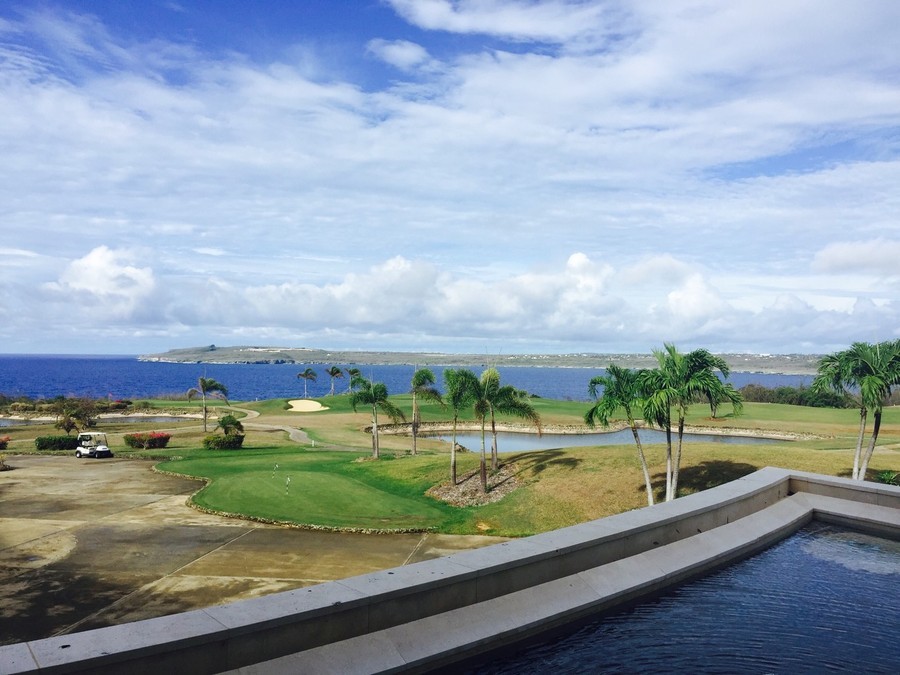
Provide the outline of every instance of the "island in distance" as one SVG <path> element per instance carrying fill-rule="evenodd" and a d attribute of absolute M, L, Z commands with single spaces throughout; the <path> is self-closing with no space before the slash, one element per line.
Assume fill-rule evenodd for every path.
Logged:
<path fill-rule="evenodd" d="M 172 349 L 164 353 L 141 355 L 138 360 L 184 363 L 282 364 L 286 363 L 329 364 L 409 365 L 471 367 L 494 366 L 571 367 L 602 368 L 612 363 L 622 367 L 635 368 L 655 367 L 657 363 L 652 354 L 611 354 L 589 353 L 551 354 L 455 354 L 426 352 L 342 351 L 296 347 L 237 346 L 220 347 L 213 344 L 201 347 Z M 799 354 L 717 354 L 727 362 L 732 371 L 808 375 L 814 374 L 821 355 Z"/>

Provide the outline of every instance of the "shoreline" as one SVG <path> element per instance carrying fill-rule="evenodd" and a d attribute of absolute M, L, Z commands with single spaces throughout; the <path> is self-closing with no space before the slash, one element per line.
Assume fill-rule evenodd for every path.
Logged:
<path fill-rule="evenodd" d="M 747 437 L 789 441 L 802 440 L 814 440 L 822 437 L 815 435 L 761 430 L 733 427 L 717 427 L 686 425 L 683 432 L 697 435 Z M 607 428 L 592 428 L 585 425 L 554 425 L 542 426 L 542 435 L 556 435 L 569 436 L 614 433 L 631 428 L 624 422 L 610 424 Z M 431 433 L 452 433 L 452 422 L 424 422 L 420 424 L 419 436 L 424 437 Z M 534 426 L 497 422 L 496 426 L 497 432 L 537 435 Z M 391 435 L 408 435 L 411 423 L 379 425 L 379 432 Z M 457 422 L 457 432 L 471 433 L 482 431 L 478 422 Z M 639 431 L 645 429 L 664 432 L 664 429 L 639 421 L 637 425 Z M 490 435 L 490 430 L 486 429 L 486 434 Z"/>
<path fill-rule="evenodd" d="M 656 367 L 656 360 L 651 353 L 591 353 L 587 352 L 556 354 L 458 354 L 435 352 L 410 352 L 330 350 L 312 348 L 240 346 L 221 347 L 210 346 L 206 347 L 173 349 L 162 353 L 138 355 L 137 361 L 171 363 L 203 363 L 220 365 L 337 364 L 387 365 L 451 367 L 479 367 L 592 368 L 602 369 L 611 364 L 632 368 Z M 820 354 L 775 354 L 719 353 L 733 373 L 779 375 L 815 375 Z"/>

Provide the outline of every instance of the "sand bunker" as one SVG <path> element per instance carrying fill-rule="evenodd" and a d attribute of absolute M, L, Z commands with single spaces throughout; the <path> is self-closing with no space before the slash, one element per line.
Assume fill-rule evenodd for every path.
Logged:
<path fill-rule="evenodd" d="M 314 412 L 327 410 L 328 408 L 320 404 L 319 402 L 310 400 L 292 400 L 288 402 L 290 406 L 290 411 L 301 412 Z"/>

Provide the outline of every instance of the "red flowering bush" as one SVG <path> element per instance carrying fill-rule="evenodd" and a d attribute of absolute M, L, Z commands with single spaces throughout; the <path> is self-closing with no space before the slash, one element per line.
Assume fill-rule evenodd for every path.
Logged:
<path fill-rule="evenodd" d="M 139 449 L 149 449 L 166 448 L 172 434 L 160 432 L 124 434 L 123 440 L 128 447 Z"/>

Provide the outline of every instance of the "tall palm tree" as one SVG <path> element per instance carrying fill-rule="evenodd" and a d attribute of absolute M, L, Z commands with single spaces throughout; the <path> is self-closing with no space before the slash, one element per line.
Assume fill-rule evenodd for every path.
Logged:
<path fill-rule="evenodd" d="M 343 377 L 343 372 L 340 368 L 336 366 L 332 366 L 325 371 L 330 376 L 331 380 L 331 384 L 330 395 L 333 396 L 335 395 L 335 379 Z"/>
<path fill-rule="evenodd" d="M 471 370 L 460 368 L 462 369 L 444 369 L 443 374 L 445 392 L 444 400 L 453 410 L 451 448 L 451 480 L 453 485 L 457 485 L 457 463 L 456 459 L 457 435 L 457 424 L 461 410 L 472 403 L 478 383 L 478 378 Z"/>
<path fill-rule="evenodd" d="M 199 377 L 197 387 L 192 387 L 186 392 L 189 400 L 198 394 L 202 397 L 203 419 L 203 427 L 204 433 L 207 432 L 207 396 L 219 398 L 224 400 L 228 404 L 226 387 L 212 378 Z"/>
<path fill-rule="evenodd" d="M 378 431 L 378 410 L 380 409 L 389 415 L 395 423 L 406 419 L 402 411 L 389 400 L 387 386 L 379 382 L 373 383 L 359 376 L 354 382 L 354 386 L 358 388 L 350 396 L 350 402 L 355 412 L 359 405 L 371 406 L 372 414 L 372 434 L 373 458 L 378 459 L 380 454 Z"/>
<path fill-rule="evenodd" d="M 493 472 L 499 469 L 498 448 L 498 437 L 496 427 L 496 414 L 513 415 L 530 421 L 537 429 L 538 435 L 542 433 L 540 416 L 528 400 L 528 393 L 508 385 L 500 386 L 500 375 L 496 368 L 489 368 L 481 374 L 482 392 L 491 422 L 492 443 L 491 452 L 491 467 Z"/>
<path fill-rule="evenodd" d="M 349 383 L 347 393 L 352 393 L 354 386 L 354 380 L 362 376 L 360 368 L 352 367 L 347 369 L 347 374 L 349 378 Z"/>
<path fill-rule="evenodd" d="M 420 398 L 426 400 L 440 403 L 443 407 L 443 403 L 440 392 L 435 387 L 435 377 L 432 371 L 428 368 L 416 369 L 411 380 L 412 408 L 412 444 L 411 451 L 413 455 L 417 455 L 417 439 L 418 431 L 421 421 L 418 402 Z"/>
<path fill-rule="evenodd" d="M 585 424 L 593 428 L 598 421 L 603 427 L 608 427 L 611 415 L 620 409 L 624 412 L 634 438 L 645 482 L 645 486 L 649 507 L 654 504 L 653 488 L 646 460 L 635 419 L 634 410 L 642 405 L 640 381 L 640 371 L 620 367 L 611 363 L 606 369 L 606 374 L 593 377 L 589 383 L 589 394 L 596 399 L 594 404 L 584 415 Z"/>
<path fill-rule="evenodd" d="M 868 464 L 874 450 L 880 430 L 884 400 L 891 395 L 891 387 L 900 385 L 900 340 L 873 344 L 861 342 L 853 343 L 850 348 L 825 356 L 820 360 L 813 388 L 819 390 L 832 390 L 839 393 L 858 392 L 860 422 L 851 478 L 858 480 L 865 480 Z M 873 412 L 873 429 L 866 451 L 862 451 L 869 411 Z"/>
<path fill-rule="evenodd" d="M 481 378 L 476 378 L 468 385 L 471 391 L 471 396 L 470 401 L 476 418 L 480 423 L 481 437 L 480 460 L 480 479 L 482 492 L 487 493 L 486 445 L 485 441 L 486 435 L 486 420 L 490 412 L 490 408 L 485 391 L 485 382 L 483 377 Z"/>
<path fill-rule="evenodd" d="M 705 349 L 698 349 L 686 354 L 679 353 L 674 345 L 666 343 L 663 350 L 652 351 L 658 362 L 658 368 L 643 371 L 639 379 L 643 392 L 645 417 L 649 417 L 656 424 L 665 428 L 667 443 L 666 468 L 666 501 L 672 501 L 677 495 L 679 474 L 683 445 L 684 426 L 688 407 L 691 403 L 700 398 L 731 401 L 734 413 L 738 414 L 742 408 L 742 398 L 732 389 L 730 393 L 713 371 L 718 370 L 726 377 L 730 372 L 726 362 Z M 677 415 L 677 443 L 673 457 L 671 431 L 673 407 Z"/>
<path fill-rule="evenodd" d="M 313 381 L 314 383 L 317 379 L 317 373 L 311 368 L 307 367 L 303 372 L 297 374 L 297 379 L 304 379 L 304 398 L 308 398 L 308 394 L 307 385 L 308 381 Z"/>

